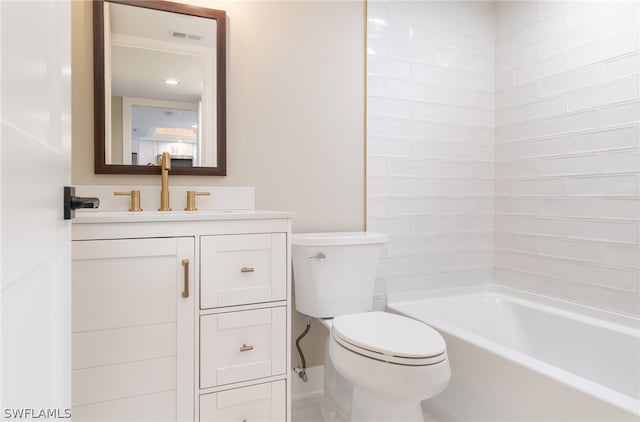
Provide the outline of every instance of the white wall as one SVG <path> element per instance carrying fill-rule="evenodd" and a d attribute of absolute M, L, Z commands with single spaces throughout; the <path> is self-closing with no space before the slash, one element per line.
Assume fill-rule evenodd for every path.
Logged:
<path fill-rule="evenodd" d="M 367 194 L 368 230 L 389 233 L 389 241 L 378 271 L 377 294 L 484 283 L 492 280 L 492 232 L 495 14 L 492 2 L 386 2 L 370 1 L 368 13 L 368 130 L 367 134 L 368 160 Z"/>
<path fill-rule="evenodd" d="M 639 176 L 640 164 L 638 127 L 639 119 L 639 2 L 499 2 L 497 6 L 496 76 L 495 227 L 495 282 L 622 313 L 637 314 L 639 307 Z"/>

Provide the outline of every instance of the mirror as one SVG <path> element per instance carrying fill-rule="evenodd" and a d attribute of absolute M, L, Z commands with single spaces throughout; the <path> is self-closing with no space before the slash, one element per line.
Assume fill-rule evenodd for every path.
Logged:
<path fill-rule="evenodd" d="M 172 163 L 171 175 L 226 175 L 225 18 L 223 11 L 158 0 L 96 0 L 93 6 L 94 46 L 95 172 L 99 174 L 160 174 L 159 159 L 164 151 L 170 152 Z"/>

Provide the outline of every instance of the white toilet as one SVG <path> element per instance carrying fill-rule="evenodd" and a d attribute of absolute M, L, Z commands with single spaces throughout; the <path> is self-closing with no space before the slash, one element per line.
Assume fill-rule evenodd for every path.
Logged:
<path fill-rule="evenodd" d="M 377 263 L 386 235 L 368 232 L 350 232 L 346 233 L 322 233 L 294 234 L 292 238 L 292 255 L 294 276 L 296 307 L 299 312 L 312 317 L 324 319 L 323 323 L 330 328 L 329 351 L 331 361 L 337 372 L 354 385 L 351 406 L 351 421 L 422 422 L 423 418 L 420 402 L 443 392 L 451 378 L 444 339 L 434 329 L 416 320 L 385 312 L 372 312 L 374 285 Z"/>

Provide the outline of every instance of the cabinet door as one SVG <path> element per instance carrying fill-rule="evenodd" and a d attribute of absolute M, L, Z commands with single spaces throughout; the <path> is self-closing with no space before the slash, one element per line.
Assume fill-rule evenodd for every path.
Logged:
<path fill-rule="evenodd" d="M 251 234 L 216 236 L 201 236 L 201 305 L 202 309 L 281 300 L 286 300 L 286 233 L 274 233 L 272 234 Z"/>
<path fill-rule="evenodd" d="M 194 274 L 194 238 L 170 238 L 76 241 L 72 244 L 72 284 L 73 288 L 72 345 L 72 399 L 74 420 L 151 420 L 158 421 L 193 420 L 194 408 L 194 304 L 193 300 Z"/>

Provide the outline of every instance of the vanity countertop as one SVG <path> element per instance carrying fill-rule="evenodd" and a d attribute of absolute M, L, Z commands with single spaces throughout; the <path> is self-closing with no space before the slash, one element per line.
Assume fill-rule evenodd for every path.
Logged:
<path fill-rule="evenodd" d="M 76 212 L 76 218 L 72 220 L 74 224 L 118 223 L 162 222 L 195 221 L 251 220 L 282 219 L 294 217 L 295 213 L 291 212 L 259 210 L 210 210 L 188 211 L 169 211 L 165 212 L 155 211 L 127 212 L 129 211 L 96 211 L 80 210 Z"/>

